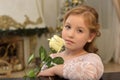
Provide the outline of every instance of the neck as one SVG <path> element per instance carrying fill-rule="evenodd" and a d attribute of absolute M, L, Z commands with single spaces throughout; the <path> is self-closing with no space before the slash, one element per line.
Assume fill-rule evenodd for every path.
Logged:
<path fill-rule="evenodd" d="M 70 56 L 79 56 L 87 53 L 84 49 L 80 50 L 72 50 L 66 49 L 64 52 L 65 55 Z"/>

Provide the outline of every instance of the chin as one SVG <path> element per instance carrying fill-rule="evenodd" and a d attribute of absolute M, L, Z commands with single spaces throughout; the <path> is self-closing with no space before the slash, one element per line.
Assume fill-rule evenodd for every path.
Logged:
<path fill-rule="evenodd" d="M 69 46 L 64 47 L 69 50 L 74 50 L 74 48 Z"/>

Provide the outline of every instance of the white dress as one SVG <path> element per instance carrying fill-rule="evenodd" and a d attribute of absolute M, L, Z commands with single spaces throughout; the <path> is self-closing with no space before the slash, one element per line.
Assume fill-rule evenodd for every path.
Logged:
<path fill-rule="evenodd" d="M 63 77 L 70 80 L 99 80 L 103 74 L 104 70 L 103 64 L 101 59 L 98 55 L 93 53 L 88 53 L 90 54 L 86 54 L 72 59 L 73 60 L 68 60 L 64 62 L 63 73 Z"/>

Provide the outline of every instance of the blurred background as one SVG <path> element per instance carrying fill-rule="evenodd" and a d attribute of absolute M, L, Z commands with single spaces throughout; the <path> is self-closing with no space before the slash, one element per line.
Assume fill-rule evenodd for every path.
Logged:
<path fill-rule="evenodd" d="M 108 72 L 116 71 L 119 72 L 120 70 L 120 1 L 118 0 L 11 0 L 13 1 L 7 0 L 0 0 L 0 73 L 0 77 L 7 77 L 9 76 L 4 75 L 2 75 L 7 73 L 11 75 L 10 77 L 21 77 L 24 75 L 23 70 L 27 68 L 28 66 L 27 61 L 28 59 L 31 54 L 35 54 L 36 59 L 39 55 L 39 50 L 40 46 L 46 47 L 44 48 L 48 51 L 49 51 L 48 40 L 46 40 L 52 36 L 52 35 L 56 33 L 60 33 L 62 25 L 62 16 L 63 18 L 65 12 L 74 7 L 80 5 L 84 4 L 89 5 L 95 8 L 99 15 L 99 21 L 101 25 L 101 30 L 100 28 L 101 33 L 101 37 L 97 39 L 96 43 L 99 49 L 98 55 L 99 54 L 105 66 L 105 71 Z M 11 68 L 10 64 L 11 65 L 13 66 Z M 34 64 L 30 65 L 33 66 Z"/>

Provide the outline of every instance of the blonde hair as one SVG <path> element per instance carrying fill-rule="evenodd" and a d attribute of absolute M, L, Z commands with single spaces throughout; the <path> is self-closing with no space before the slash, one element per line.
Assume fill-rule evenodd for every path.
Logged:
<path fill-rule="evenodd" d="M 96 34 L 96 35 L 92 42 L 88 43 L 84 46 L 84 49 L 89 52 L 94 52 L 95 54 L 98 50 L 99 49 L 95 46 L 94 42 L 95 43 L 96 36 L 97 38 L 98 36 L 99 38 L 100 34 L 99 30 L 100 26 L 98 22 L 99 22 L 98 19 L 99 17 L 97 11 L 93 8 L 89 6 L 85 5 L 82 5 L 78 6 L 68 11 L 65 15 L 63 21 L 64 24 L 66 20 L 70 15 L 82 15 L 87 26 L 88 26 L 90 33 L 92 33 Z"/>

